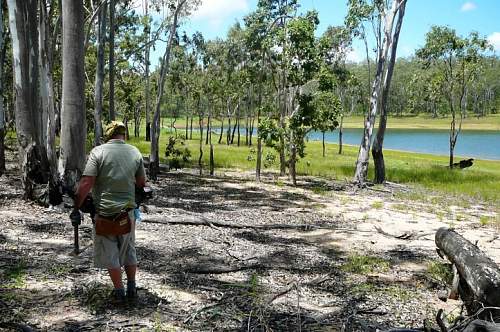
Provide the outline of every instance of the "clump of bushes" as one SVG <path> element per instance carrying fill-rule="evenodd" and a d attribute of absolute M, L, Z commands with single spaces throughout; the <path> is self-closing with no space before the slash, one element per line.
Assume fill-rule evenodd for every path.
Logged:
<path fill-rule="evenodd" d="M 172 137 L 169 137 L 169 140 L 166 146 L 165 152 L 165 156 L 167 159 L 168 164 L 170 169 L 181 169 L 185 167 L 190 161 L 191 156 L 191 152 L 185 145 L 184 140 Z"/>

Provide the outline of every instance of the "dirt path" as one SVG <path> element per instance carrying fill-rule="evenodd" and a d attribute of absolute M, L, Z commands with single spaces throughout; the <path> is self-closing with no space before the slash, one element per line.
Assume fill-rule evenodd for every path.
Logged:
<path fill-rule="evenodd" d="M 199 177 L 188 172 L 170 173 L 154 184 L 155 196 L 137 229 L 137 246 L 140 263 L 139 305 L 113 309 L 105 300 L 111 286 L 106 275 L 92 267 L 91 226 L 87 217 L 80 233 L 84 247 L 89 246 L 79 257 L 71 256 L 72 227 L 63 208 L 46 209 L 23 201 L 14 169 L 5 176 L 0 178 L 0 326 L 7 328 L 19 323 L 44 331 L 128 330 L 181 331 L 239 330 L 244 331 L 331 331 L 341 330 L 370 331 L 398 326 L 421 327 L 425 318 L 433 321 L 439 307 L 456 316 L 461 305 L 458 301 L 444 303 L 438 300 L 438 293 L 444 289 L 442 262 L 435 253 L 434 234 L 439 227 L 452 226 L 499 262 L 500 258 L 500 241 L 494 228 L 480 226 L 480 216 L 497 217 L 491 207 L 481 205 L 455 206 L 437 199 L 433 204 L 412 201 L 412 190 L 398 184 L 357 191 L 347 185 L 306 177 L 295 189 L 268 176 L 262 184 L 252 182 L 250 174 L 226 173 L 214 178 Z"/>

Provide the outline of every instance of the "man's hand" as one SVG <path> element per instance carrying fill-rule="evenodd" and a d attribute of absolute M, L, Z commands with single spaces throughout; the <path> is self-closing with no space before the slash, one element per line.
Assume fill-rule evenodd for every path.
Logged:
<path fill-rule="evenodd" d="M 79 226 L 81 223 L 82 217 L 81 213 L 78 209 L 74 208 L 70 214 L 70 216 L 71 222 L 73 226 Z"/>

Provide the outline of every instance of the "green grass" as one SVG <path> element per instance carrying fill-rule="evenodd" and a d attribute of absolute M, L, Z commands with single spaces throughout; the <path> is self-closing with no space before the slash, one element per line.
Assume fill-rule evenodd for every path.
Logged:
<path fill-rule="evenodd" d="M 384 203 L 380 201 L 375 201 L 377 202 L 373 202 L 371 206 L 374 209 L 382 209 L 384 207 Z"/>
<path fill-rule="evenodd" d="M 7 269 L 2 275 L 0 281 L 0 288 L 9 289 L 15 289 L 24 288 L 26 284 L 26 263 L 21 260 Z"/>
<path fill-rule="evenodd" d="M 391 150 L 385 150 L 384 154 L 386 163 L 386 176 L 388 181 L 406 184 L 411 184 L 422 189 L 405 194 L 407 200 L 429 201 L 429 203 L 443 203 L 445 198 L 459 205 L 470 204 L 469 200 L 490 202 L 497 205 L 500 201 L 500 161 L 475 160 L 474 164 L 471 168 L 450 170 L 448 166 L 448 157 Z M 345 180 L 352 180 L 358 151 L 358 146 L 344 145 L 343 154 L 339 156 L 337 144 L 326 143 L 326 156 L 322 158 L 322 149 L 321 142 L 311 141 L 306 144 L 306 157 L 297 163 L 297 174 L 317 176 L 328 179 Z M 215 168 L 229 168 L 250 171 L 255 169 L 255 162 L 256 138 L 252 147 L 218 144 L 218 136 L 213 134 Z M 193 140 L 186 141 L 186 145 L 192 152 L 191 165 L 196 168 L 199 155 L 199 133 L 193 132 Z M 277 172 L 279 168 L 279 158 L 275 150 L 264 147 L 262 156 L 275 155 L 275 162 L 263 167 L 263 171 L 272 171 Z M 150 154 L 150 142 L 144 141 L 142 133 L 141 138 L 131 138 L 129 142 L 137 147 L 145 156 Z M 168 136 L 174 134 L 164 128 L 160 137 L 160 160 L 165 163 L 164 152 L 168 140 Z M 203 162 L 205 169 L 208 165 L 209 147 L 203 143 Z M 369 179 L 373 179 L 373 163 L 370 159 Z M 184 134 L 183 130 L 178 130 L 179 137 Z"/>
<path fill-rule="evenodd" d="M 348 256 L 346 263 L 342 265 L 341 269 L 345 271 L 360 274 L 365 274 L 375 272 L 385 272 L 389 270 L 390 266 L 389 261 L 383 259 L 378 257 L 353 254 L 353 255 Z"/>
<path fill-rule="evenodd" d="M 441 262 L 437 261 L 429 261 L 428 263 L 427 270 L 427 274 L 433 279 L 444 283 L 450 285 L 452 282 L 453 278 L 453 274 L 452 272 L 449 264 L 445 264 Z"/>

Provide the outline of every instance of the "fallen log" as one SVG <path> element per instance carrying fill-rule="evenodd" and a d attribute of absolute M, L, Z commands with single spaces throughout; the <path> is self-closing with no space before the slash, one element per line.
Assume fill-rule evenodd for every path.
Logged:
<path fill-rule="evenodd" d="M 446 256 L 456 267 L 460 278 L 459 291 L 460 295 L 466 306 L 469 313 L 474 313 L 478 310 L 478 305 L 483 306 L 496 307 L 500 307 L 500 268 L 475 245 L 451 229 L 445 228 L 440 228 L 436 233 L 435 242 L 440 252 Z"/>

